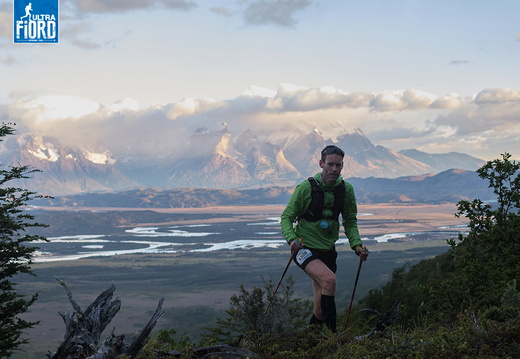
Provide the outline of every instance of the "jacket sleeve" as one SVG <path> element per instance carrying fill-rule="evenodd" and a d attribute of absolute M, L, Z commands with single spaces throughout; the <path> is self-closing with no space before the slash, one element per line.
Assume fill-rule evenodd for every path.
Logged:
<path fill-rule="evenodd" d="M 281 220 L 280 225 L 281 225 L 282 233 L 284 237 L 288 243 L 299 238 L 294 229 L 293 225 L 297 217 L 301 215 L 306 212 L 310 203 L 310 191 L 306 189 L 305 182 L 298 185 L 295 189 L 292 195 L 281 216 Z"/>
<path fill-rule="evenodd" d="M 343 221 L 342 221 L 344 229 L 345 234 L 349 242 L 350 247 L 353 248 L 357 245 L 362 245 L 362 242 L 359 233 L 357 222 L 357 205 L 354 190 L 351 184 L 345 182 L 346 197 L 345 198 L 345 207 L 343 213 L 342 212 Z"/>

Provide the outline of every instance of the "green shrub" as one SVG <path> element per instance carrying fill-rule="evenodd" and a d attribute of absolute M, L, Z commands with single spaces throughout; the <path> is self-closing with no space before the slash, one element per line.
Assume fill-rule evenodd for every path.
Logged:
<path fill-rule="evenodd" d="M 238 336 L 250 335 L 250 333 L 271 334 L 289 333 L 300 329 L 304 327 L 311 312 L 311 304 L 308 299 L 294 298 L 294 280 L 290 275 L 280 287 L 277 293 L 273 296 L 273 284 L 271 280 L 264 282 L 264 287 L 255 287 L 248 289 L 241 284 L 238 294 L 234 294 L 230 300 L 230 308 L 226 311 L 227 317 L 216 319 L 217 327 L 207 329 L 209 333 L 205 338 L 214 338 L 220 341 L 229 341 Z"/>

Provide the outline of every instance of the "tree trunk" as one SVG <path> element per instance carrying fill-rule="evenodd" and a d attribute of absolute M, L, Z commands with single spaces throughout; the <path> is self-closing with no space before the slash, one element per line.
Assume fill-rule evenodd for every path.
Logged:
<path fill-rule="evenodd" d="M 64 321 L 66 328 L 64 340 L 55 353 L 48 352 L 47 357 L 51 359 L 104 359 L 115 358 L 123 354 L 129 357 L 135 357 L 146 343 L 148 336 L 164 312 L 162 308 L 163 297 L 159 302 L 156 310 L 151 319 L 129 345 L 124 342 L 124 335 L 116 336 L 113 330 L 110 336 L 106 338 L 102 347 L 98 352 L 97 347 L 102 333 L 120 309 L 122 301 L 118 298 L 111 300 L 116 287 L 112 284 L 103 292 L 83 311 L 74 298 L 66 283 L 58 278 L 56 278 L 65 289 L 74 312 L 59 312 Z"/>

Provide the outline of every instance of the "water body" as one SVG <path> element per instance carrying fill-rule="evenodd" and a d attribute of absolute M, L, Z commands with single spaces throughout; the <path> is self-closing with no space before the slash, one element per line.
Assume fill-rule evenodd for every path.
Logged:
<path fill-rule="evenodd" d="M 72 236 L 48 237 L 49 242 L 41 242 L 37 244 L 39 248 L 34 257 L 35 262 L 45 262 L 71 260 L 99 256 L 110 256 L 141 253 L 145 254 L 158 253 L 180 253 L 213 252 L 221 250 L 244 250 L 256 248 L 278 248 L 287 245 L 280 231 L 280 217 L 271 217 L 249 222 L 201 223 L 185 225 L 146 227 L 137 227 L 129 229 L 114 228 L 115 233 L 102 235 L 79 234 Z M 388 233 L 380 235 L 361 237 L 365 241 L 385 242 L 410 238 L 433 239 L 452 237 L 457 236 L 464 227 L 452 226 L 438 227 L 438 231 Z M 344 236 L 336 244 L 340 245 L 347 245 L 348 241 Z M 368 216 L 372 214 L 366 213 L 359 216 Z"/>

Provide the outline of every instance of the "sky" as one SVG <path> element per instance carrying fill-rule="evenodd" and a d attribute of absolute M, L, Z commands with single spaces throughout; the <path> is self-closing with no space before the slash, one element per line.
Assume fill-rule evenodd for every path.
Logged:
<path fill-rule="evenodd" d="M 224 122 L 231 131 L 251 130 L 273 141 L 292 128 L 315 128 L 332 139 L 350 129 L 359 129 L 374 143 L 397 151 L 412 148 L 431 153 L 462 152 L 486 160 L 496 159 L 505 151 L 520 159 L 520 2 L 516 0 L 226 0 L 65 0 L 59 2 L 59 44 L 21 44 L 13 42 L 13 1 L 30 2 L 26 0 L 0 0 L 0 119 L 4 122 L 15 122 L 19 131 L 59 137 L 65 142 L 95 145 L 110 143 L 135 150 L 160 151 L 162 143 L 187 137 L 197 127 L 220 128 Z"/>

